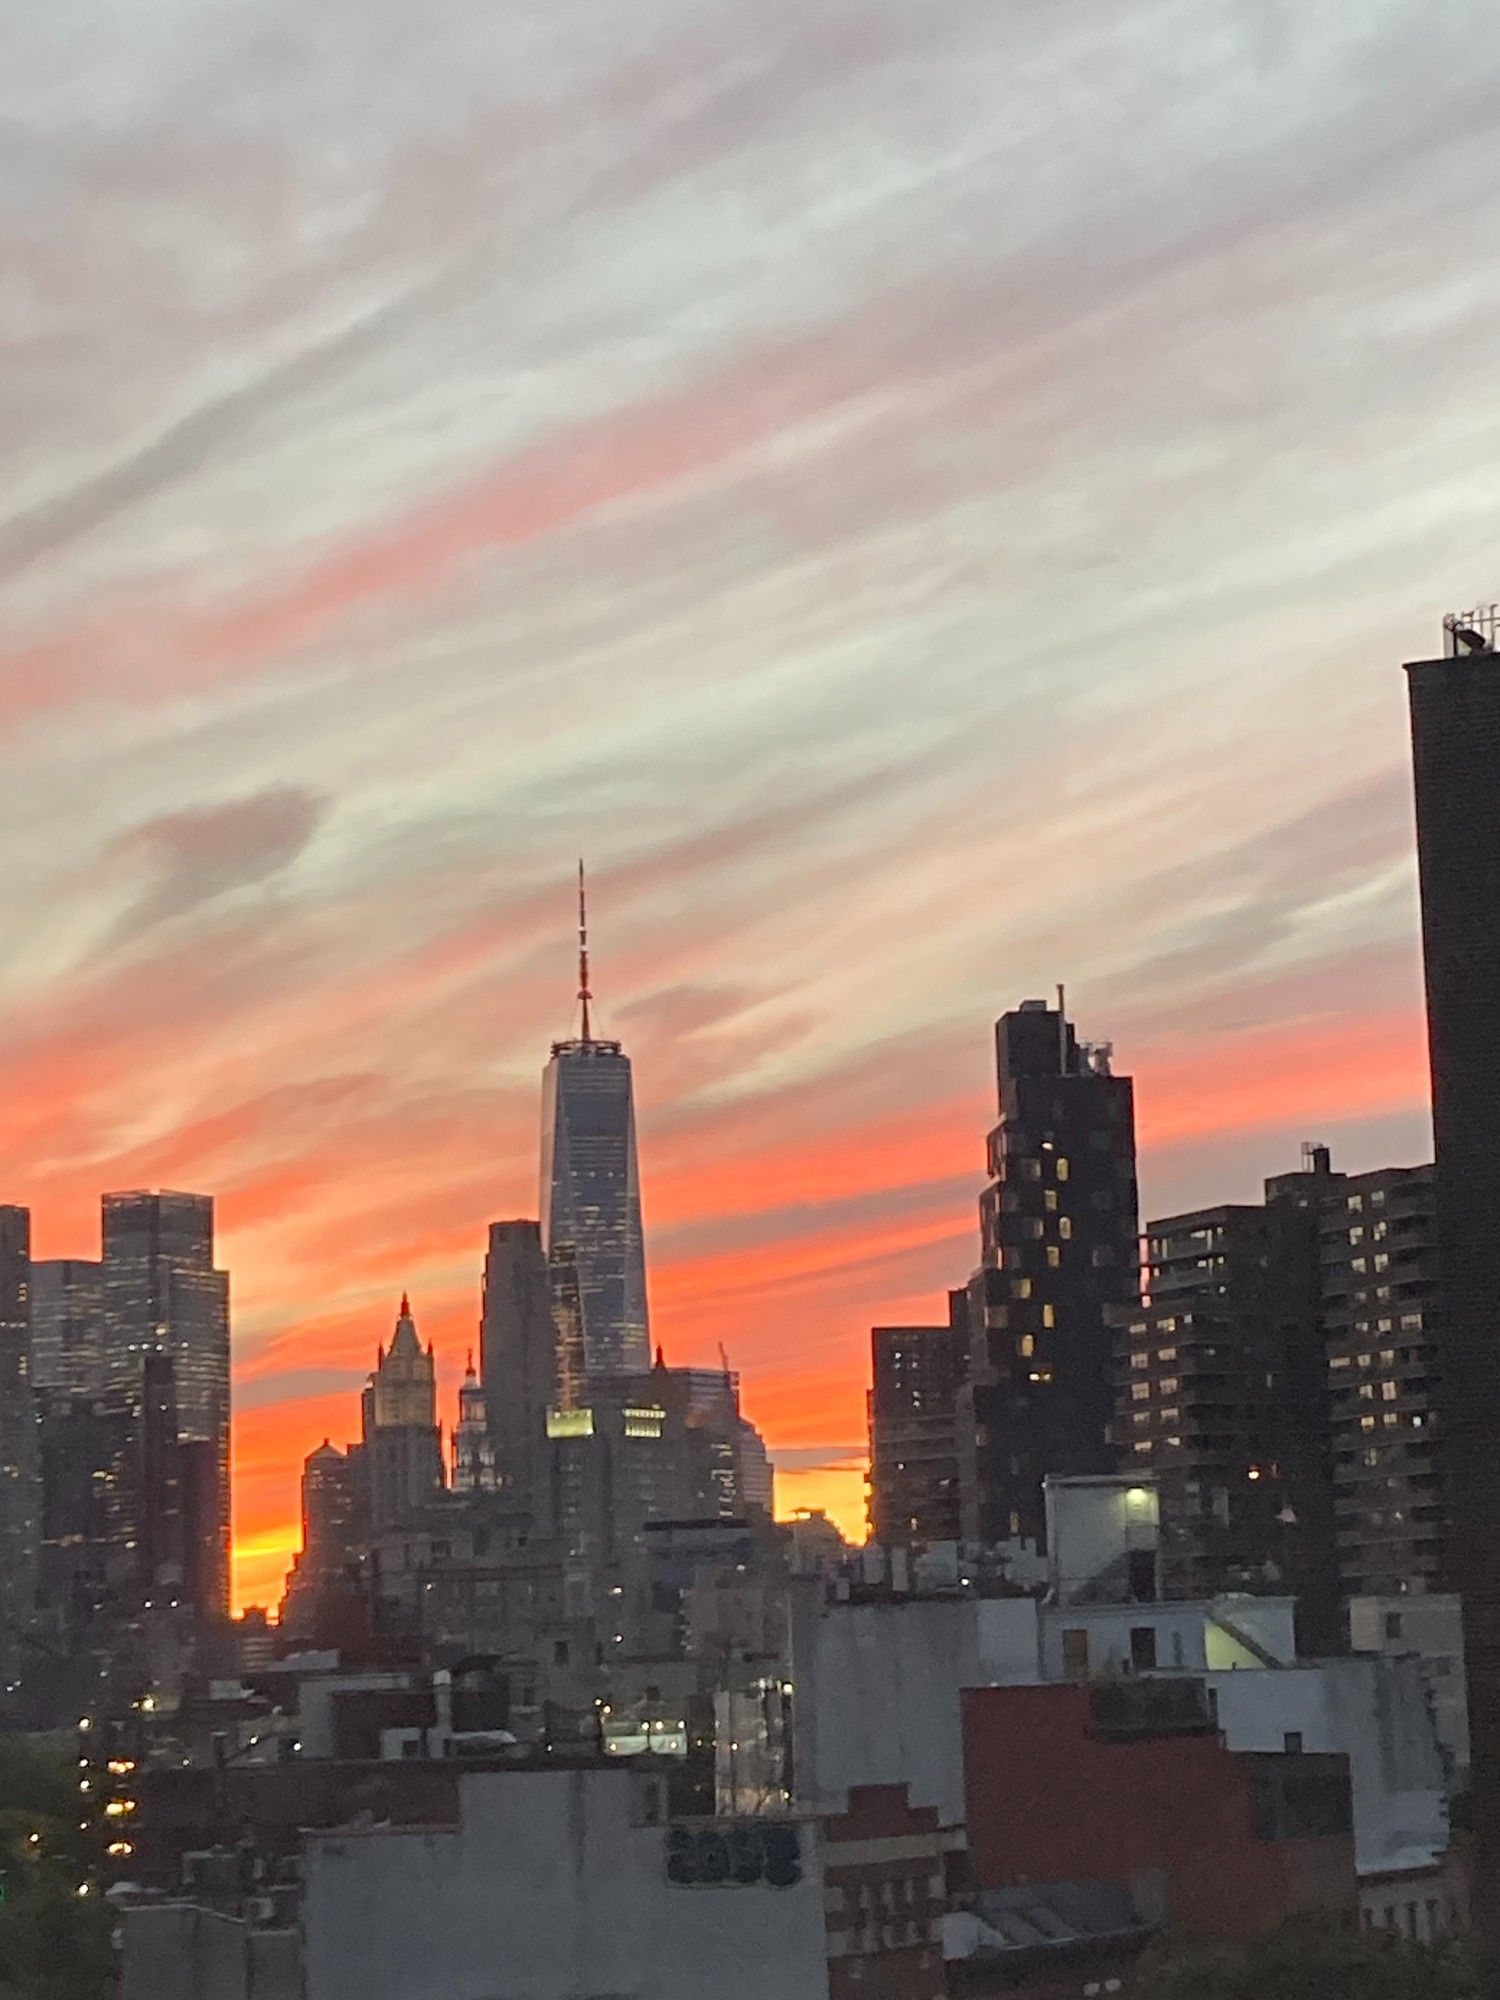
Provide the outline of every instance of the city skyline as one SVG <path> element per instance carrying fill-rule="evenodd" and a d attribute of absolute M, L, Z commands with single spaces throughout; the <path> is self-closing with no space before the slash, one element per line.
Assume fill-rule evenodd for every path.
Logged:
<path fill-rule="evenodd" d="M 786 1499 L 858 1501 L 869 1327 L 922 1322 L 971 1265 L 987 1106 L 987 1024 L 1022 996 L 1066 979 L 1083 1033 L 1114 1039 L 1139 1091 L 1143 1213 L 1245 1198 L 1319 1139 L 1353 1172 L 1430 1157 L 1405 718 L 1384 662 L 1434 652 L 1440 615 L 1497 589 L 1484 460 L 1494 274 L 1472 249 L 1497 201 L 1472 138 L 1492 92 L 1475 8 L 1325 10 L 1277 72 L 1279 12 L 1215 5 L 1015 16 L 980 2 L 804 11 L 757 39 L 742 0 L 647 7 L 581 38 L 563 4 L 514 47 L 503 12 L 460 0 L 436 26 L 408 7 L 154 0 L 129 28 L 40 8 L 13 27 L 15 129 L 46 161 L 4 227 L 28 286 L 2 413 L 14 448 L 0 469 L 0 761 L 6 774 L 0 956 L 0 1196 L 31 1208 L 38 1257 L 92 1257 L 101 1190 L 168 1185 L 216 1195 L 221 1262 L 234 1273 L 239 1598 L 271 1596 L 295 1538 L 295 1466 L 332 1429 L 406 1285 L 442 1360 L 445 1411 L 474 1335 L 486 1225 L 535 1207 L 535 1076 L 571 990 L 566 874 L 588 852 L 612 971 L 604 1019 L 635 1059 L 653 1327 L 675 1362 L 711 1364 L 721 1338 L 789 1478 Z M 127 257 L 106 220 L 114 202 L 151 222 Z"/>

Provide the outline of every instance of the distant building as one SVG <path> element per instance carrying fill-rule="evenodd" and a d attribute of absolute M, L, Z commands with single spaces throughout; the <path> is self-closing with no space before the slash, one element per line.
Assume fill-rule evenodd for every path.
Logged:
<path fill-rule="evenodd" d="M 1445 620 L 1446 657 L 1408 664 L 1436 1164 L 1436 1220 L 1448 1315 L 1441 1388 L 1444 1472 L 1450 1516 L 1443 1581 L 1462 1598 L 1471 1736 L 1475 1911 L 1488 1948 L 1500 1946 L 1500 1569 L 1494 1559 L 1500 1536 L 1500 1166 L 1500 1069 L 1494 1056 L 1500 1032 L 1500 661 L 1494 654 L 1497 618 L 1490 610 Z"/>
<path fill-rule="evenodd" d="M 1132 1082 L 1111 1072 L 1109 1049 L 1081 1044 L 1061 1008 L 1029 1000 L 995 1025 L 1000 1119 L 988 1141 L 990 1182 L 980 1199 L 983 1263 L 969 1286 L 969 1366 L 959 1416 L 964 1539 L 991 1543 L 1020 1539 L 1039 1545 L 1045 1536 L 1041 1483 L 1047 1474 L 1101 1473 L 1113 1469 L 1113 1310 L 1137 1299 L 1137 1197 Z"/>
<path fill-rule="evenodd" d="M 958 1402 L 967 1359 L 967 1296 L 962 1290 L 950 1293 L 950 1318 L 946 1325 L 873 1328 L 872 1333 L 872 1387 L 869 1398 L 870 1528 L 873 1541 L 887 1547 L 959 1540 L 962 1534 Z"/>
<path fill-rule="evenodd" d="M 595 1377 L 646 1372 L 650 1360 L 644 1245 L 630 1062 L 618 1041 L 596 1039 L 592 1032 L 582 873 L 580 868 L 579 904 L 581 1032 L 577 1038 L 555 1042 L 544 1076 L 541 1173 L 541 1242 L 554 1274 L 554 1308 L 564 1319 L 558 1401 L 564 1405 L 580 1400 L 584 1385 Z"/>
<path fill-rule="evenodd" d="M 37 1450 L 36 1406 L 32 1384 L 30 1216 L 26 1207 L 0 1206 L 0 1703 L 20 1667 L 19 1637 L 33 1618 L 41 1527 L 41 1496 Z"/>
<path fill-rule="evenodd" d="M 496 1492 L 497 1482 L 494 1445 L 487 1422 L 485 1393 L 476 1374 L 472 1354 L 468 1358 L 465 1377 L 459 1391 L 459 1415 L 452 1434 L 452 1468 L 451 1489 L 455 1494 L 466 1495 Z"/>
<path fill-rule="evenodd" d="M 422 1349 L 407 1296 L 403 1294 L 391 1345 L 378 1351 L 377 1364 L 362 1396 L 364 1463 L 368 1480 L 372 1528 L 378 1530 L 400 1522 L 408 1513 L 422 1509 L 445 1489 L 441 1436 L 437 1415 L 435 1358 L 431 1346 Z"/>
<path fill-rule="evenodd" d="M 550 1277 L 539 1224 L 528 1219 L 491 1223 L 484 1269 L 481 1326 L 480 1371 L 488 1422 L 495 1447 L 496 1476 L 501 1491 L 533 1509 L 542 1504 L 545 1488 L 545 1431 L 547 1410 L 557 1402 L 557 1333 L 552 1310 Z"/>
<path fill-rule="evenodd" d="M 69 1396 L 97 1395 L 103 1387 L 104 1345 L 101 1265 L 96 1261 L 64 1259 L 34 1261 L 32 1299 L 34 1376 L 36 1389 Z"/>
<path fill-rule="evenodd" d="M 349 1627 L 351 1612 L 359 1623 L 357 1572 L 371 1530 L 366 1452 L 360 1445 L 341 1452 L 327 1439 L 305 1460 L 302 1477 L 302 1547 L 288 1575 L 280 1617 L 281 1628 L 292 1637 L 315 1643 L 334 1642 Z"/>
<path fill-rule="evenodd" d="M 214 1204 L 210 1196 L 167 1192 L 129 1192 L 103 1196 L 103 1254 L 101 1266 L 103 1385 L 106 1396 L 140 1412 L 147 1403 L 147 1360 L 154 1356 L 169 1363 L 176 1432 L 182 1442 L 208 1444 L 213 1454 L 213 1519 L 204 1530 L 204 1547 L 213 1544 L 212 1575 L 201 1594 L 220 1616 L 227 1616 L 229 1604 L 230 1500 L 230 1351 L 228 1274 L 214 1266 Z M 164 1388 L 158 1375 L 153 1392 L 159 1399 Z"/>

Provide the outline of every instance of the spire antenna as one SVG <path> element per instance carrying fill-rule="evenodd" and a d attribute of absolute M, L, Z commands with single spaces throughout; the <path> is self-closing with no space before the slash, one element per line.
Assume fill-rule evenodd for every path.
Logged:
<path fill-rule="evenodd" d="M 590 989 L 588 947 L 585 870 L 583 859 L 579 858 L 578 869 L 579 998 L 582 1019 L 581 1040 L 586 1044 L 592 1040 L 590 1010 L 593 996 Z"/>

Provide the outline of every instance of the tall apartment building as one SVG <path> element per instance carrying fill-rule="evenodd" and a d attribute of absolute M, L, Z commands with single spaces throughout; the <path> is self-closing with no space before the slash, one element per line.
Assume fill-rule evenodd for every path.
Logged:
<path fill-rule="evenodd" d="M 32 1273 L 32 1333 L 34 1386 L 40 1391 L 83 1397 L 99 1393 L 103 1385 L 103 1316 L 101 1267 L 98 1261 L 63 1259 L 34 1261 Z"/>
<path fill-rule="evenodd" d="M 1436 1156 L 1435 1207 L 1446 1316 L 1441 1397 L 1444 1472 L 1450 1512 L 1445 1581 L 1462 1596 L 1470 1718 L 1475 1852 L 1472 1902 L 1487 1944 L 1500 1949 L 1500 1568 L 1494 1556 L 1500 1545 L 1500 1149 L 1500 1068 L 1495 1055 L 1500 1025 L 1500 660 L 1494 653 L 1500 618 L 1493 606 L 1478 614 L 1445 619 L 1446 656 L 1407 664 Z"/>
<path fill-rule="evenodd" d="M 872 1540 L 885 1547 L 958 1540 L 962 1536 L 958 1403 L 967 1361 L 967 1294 L 960 1290 L 949 1293 L 949 1319 L 946 1324 L 872 1328 L 872 1386 L 868 1400 L 870 1471 L 869 1519 Z"/>
<path fill-rule="evenodd" d="M 1332 1393 L 1339 1565 L 1345 1597 L 1391 1595 L 1439 1588 L 1447 1514 L 1442 1478 L 1440 1384 L 1447 1343 L 1444 1298 L 1438 1270 L 1433 1167 L 1420 1166 L 1345 1177 L 1324 1203 L 1320 1223 L 1322 1310 Z"/>
<path fill-rule="evenodd" d="M 229 1609 L 230 1511 L 230 1352 L 228 1274 L 214 1265 L 214 1208 L 210 1196 L 175 1192 L 131 1192 L 104 1195 L 102 1208 L 103 1252 L 100 1274 L 102 1309 L 102 1389 L 107 1397 L 139 1415 L 147 1411 L 147 1359 L 170 1364 L 171 1390 L 164 1389 L 159 1368 L 153 1371 L 153 1396 L 171 1395 L 179 1442 L 210 1447 L 211 1473 L 195 1472 L 192 1486 L 209 1518 L 194 1522 L 192 1567 L 201 1575 L 201 1607 L 226 1617 Z"/>
<path fill-rule="evenodd" d="M 965 1539 L 995 1543 L 1019 1537 L 1045 1547 L 1043 1477 L 1112 1471 L 1113 1313 L 1138 1298 L 1136 1159 L 1131 1080 L 1112 1074 L 1108 1047 L 1082 1045 L 1059 1006 L 1028 1000 L 995 1026 L 999 1119 L 988 1140 L 990 1182 L 980 1198 L 982 1262 L 969 1287 L 970 1354 L 959 1414 L 961 1517 Z"/>
<path fill-rule="evenodd" d="M 31 1617 L 36 1593 L 37 1563 L 41 1534 L 36 1407 L 31 1378 L 30 1259 L 30 1214 L 24 1206 L 0 1205 L 0 1672 L 13 1680 L 20 1663 L 21 1636 Z"/>
<path fill-rule="evenodd" d="M 1276 1588 L 1297 1595 L 1300 1642 L 1306 1652 L 1336 1650 L 1343 1640 L 1334 1539 L 1329 1391 L 1320 1295 L 1319 1226 L 1325 1198 L 1343 1183 L 1324 1148 L 1309 1148 L 1302 1170 L 1269 1180 L 1263 1204 L 1232 1204 L 1148 1222 L 1144 1239 L 1141 1304 L 1120 1317 L 1121 1388 L 1117 1432 L 1122 1468 L 1153 1472 L 1160 1492 L 1164 1586 L 1173 1597 L 1200 1597 L 1228 1589 Z"/>

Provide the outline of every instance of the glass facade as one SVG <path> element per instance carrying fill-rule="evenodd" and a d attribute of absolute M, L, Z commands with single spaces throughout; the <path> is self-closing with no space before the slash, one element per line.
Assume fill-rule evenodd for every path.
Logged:
<path fill-rule="evenodd" d="M 576 1283 L 579 1358 L 586 1378 L 646 1372 L 650 1358 L 643 1237 L 630 1062 L 616 1041 L 578 1040 L 554 1044 L 544 1080 L 541 1194 L 543 1245 L 551 1265 L 571 1264 L 570 1286 Z"/>
<path fill-rule="evenodd" d="M 39 1498 L 36 1414 L 30 1371 L 30 1215 L 25 1207 L 0 1206 L 0 1674 L 13 1675 L 20 1661 L 12 1647 L 33 1609 L 39 1530 Z"/>
<path fill-rule="evenodd" d="M 102 1321 L 101 1268 L 97 1262 L 72 1259 L 35 1261 L 32 1268 L 32 1338 L 34 1387 L 73 1396 L 90 1396 L 102 1387 Z"/>
<path fill-rule="evenodd" d="M 104 1196 L 101 1289 L 103 1308 L 103 1388 L 139 1415 L 145 1409 L 147 1357 L 170 1359 L 178 1436 L 184 1444 L 204 1443 L 214 1450 L 214 1517 L 202 1533 L 215 1547 L 218 1572 L 207 1595 L 227 1613 L 229 1594 L 230 1494 L 230 1355 L 228 1274 L 213 1267 L 213 1198 L 185 1193 L 130 1192 Z"/>

